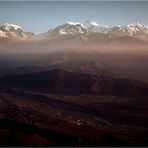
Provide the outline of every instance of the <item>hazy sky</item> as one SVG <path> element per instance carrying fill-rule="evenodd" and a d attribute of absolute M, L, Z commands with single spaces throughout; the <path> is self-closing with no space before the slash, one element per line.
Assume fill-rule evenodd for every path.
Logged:
<path fill-rule="evenodd" d="M 0 25 L 1 25 L 7 22 L 10 23 L 17 24 L 21 26 L 22 26 L 25 31 L 31 31 L 36 33 L 45 32 L 50 28 L 58 25 L 68 21 L 84 22 L 86 20 L 96 20 L 99 24 L 111 26 L 115 25 L 126 24 L 137 22 L 140 22 L 145 24 L 148 25 L 148 1 L 139 2 L 133 1 L 134 2 L 122 1 L 123 2 L 115 1 L 117 2 L 109 1 L 110 2 L 104 1 L 105 2 L 97 1 L 91 2 L 77 1 L 73 2 L 67 1 L 63 2 L 59 1 L 60 2 L 54 1 L 56 2 L 46 1 L 38 1 L 34 2 L 26 1 L 22 2 L 16 1 L 0 1 Z"/>

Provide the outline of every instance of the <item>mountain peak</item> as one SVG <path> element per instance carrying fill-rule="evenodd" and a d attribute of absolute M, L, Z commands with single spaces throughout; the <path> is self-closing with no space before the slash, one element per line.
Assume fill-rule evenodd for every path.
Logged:
<path fill-rule="evenodd" d="M 15 39 L 27 39 L 33 36 L 33 34 L 26 32 L 23 31 L 21 26 L 13 24 L 6 23 L 2 26 L 0 26 L 0 39 L 12 39 L 10 40 Z"/>
<path fill-rule="evenodd" d="M 77 22 L 66 22 L 66 24 L 72 25 L 76 26 L 74 25 L 81 25 L 81 23 Z"/>
<path fill-rule="evenodd" d="M 87 26 L 99 26 L 99 25 L 96 21 L 92 20 L 86 20 L 83 25 L 85 26 L 89 25 Z"/>
<path fill-rule="evenodd" d="M 2 26 L 3 30 L 8 31 L 14 30 L 18 31 L 22 31 L 22 27 L 18 25 L 6 23 Z"/>
<path fill-rule="evenodd" d="M 57 35 L 71 35 L 82 34 L 86 33 L 86 29 L 82 27 L 84 26 L 81 25 L 81 23 L 75 22 L 66 22 L 66 23 L 57 27 L 53 30 L 53 33 Z"/>
<path fill-rule="evenodd" d="M 81 25 L 90 32 L 100 33 L 104 32 L 102 33 L 106 33 L 108 28 L 108 26 L 99 25 L 96 21 L 88 20 L 86 21 Z"/>
<path fill-rule="evenodd" d="M 127 25 L 127 27 L 132 28 L 136 28 L 141 30 L 142 29 L 148 29 L 148 27 L 142 23 L 136 22 L 138 23 L 135 23 Z"/>

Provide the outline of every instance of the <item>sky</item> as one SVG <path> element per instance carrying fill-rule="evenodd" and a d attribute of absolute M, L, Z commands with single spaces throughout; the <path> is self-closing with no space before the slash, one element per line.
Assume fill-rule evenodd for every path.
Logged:
<path fill-rule="evenodd" d="M 23 30 L 36 33 L 42 33 L 47 31 L 51 28 L 53 28 L 64 23 L 68 21 L 80 22 L 82 23 L 86 21 L 87 20 L 95 20 L 98 24 L 111 26 L 120 25 L 126 25 L 126 24 L 139 22 L 148 25 L 148 1 L 139 2 L 137 1 L 103 1 L 66 1 L 0 1 L 0 25 L 2 25 L 6 23 L 10 23 L 15 24 L 22 26 Z"/>

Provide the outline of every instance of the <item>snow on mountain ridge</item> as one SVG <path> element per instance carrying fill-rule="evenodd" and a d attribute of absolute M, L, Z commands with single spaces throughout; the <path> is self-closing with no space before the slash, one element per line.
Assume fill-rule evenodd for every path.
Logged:
<path fill-rule="evenodd" d="M 129 24 L 126 26 L 131 27 L 137 27 L 144 28 L 148 28 L 147 26 L 142 23 L 136 22 L 138 23 Z"/>
<path fill-rule="evenodd" d="M 130 24 L 126 26 L 135 33 L 139 31 L 140 33 L 140 31 L 143 32 L 148 33 L 148 27 L 146 25 L 139 23 L 133 23 L 135 24 Z"/>
<path fill-rule="evenodd" d="M 93 26 L 99 26 L 99 24 L 95 21 L 88 20 L 83 23 L 82 24 L 83 26 L 87 28 Z"/>
<path fill-rule="evenodd" d="M 81 25 L 81 23 L 77 22 L 66 22 L 67 24 L 72 25 Z"/>
<path fill-rule="evenodd" d="M 88 20 L 83 23 L 75 22 L 66 22 L 66 23 L 59 26 L 55 28 L 54 28 L 48 32 L 48 36 L 50 36 L 52 37 L 56 35 L 79 35 L 77 34 L 83 35 L 88 37 L 90 33 L 91 36 L 94 32 L 95 34 L 97 33 L 101 35 L 101 34 L 105 34 L 109 36 L 109 38 L 120 37 L 125 37 L 127 36 L 136 38 L 144 40 L 148 40 L 148 28 L 146 25 L 139 23 L 130 24 L 126 25 L 118 25 L 111 27 L 103 25 L 98 24 L 96 21 L 92 21 Z"/>
<path fill-rule="evenodd" d="M 0 26 L 0 39 L 11 39 L 9 40 L 14 39 L 20 40 L 25 39 L 27 39 L 33 36 L 32 35 L 32 34 L 28 32 L 25 32 L 23 31 L 21 26 L 7 23 L 3 24 L 5 25 Z"/>
<path fill-rule="evenodd" d="M 81 23 L 73 22 L 66 22 L 66 23 L 61 25 L 57 27 L 52 30 L 49 31 L 49 34 L 52 34 L 52 36 L 55 35 L 65 35 L 63 34 L 67 35 L 71 35 L 82 34 L 86 33 L 86 29 L 83 27 Z"/>
<path fill-rule="evenodd" d="M 22 30 L 22 27 L 18 25 L 13 24 L 5 23 L 3 26 L 4 29 L 8 31 L 12 29 L 17 30 Z"/>
<path fill-rule="evenodd" d="M 52 36 L 54 37 L 56 35 L 79 35 L 77 34 L 85 35 L 89 35 L 89 33 L 101 33 L 100 36 L 103 32 L 103 34 L 107 34 L 111 37 L 119 37 L 124 36 L 124 37 L 128 36 L 133 37 L 144 40 L 148 40 L 148 26 L 145 25 L 141 23 L 136 23 L 125 25 L 118 25 L 111 27 L 110 27 L 103 25 L 98 24 L 96 21 L 95 21 L 88 20 L 83 23 L 77 22 L 73 22 L 69 21 L 64 24 L 61 25 L 49 30 L 46 36 Z M 9 38 L 14 39 L 12 38 L 21 39 L 25 39 L 29 37 L 29 36 L 30 35 L 23 31 L 21 26 L 7 23 L 6 24 L 0 27 L 0 37 L 3 38 Z"/>

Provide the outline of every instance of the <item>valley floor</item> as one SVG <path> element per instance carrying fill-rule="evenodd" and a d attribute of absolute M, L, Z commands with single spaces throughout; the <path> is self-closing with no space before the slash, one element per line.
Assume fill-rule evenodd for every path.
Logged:
<path fill-rule="evenodd" d="M 148 122 L 148 102 L 147 98 L 129 97 L 102 96 L 94 95 L 84 95 L 80 96 L 49 94 L 42 94 L 31 92 L 24 92 L 13 91 L 9 92 L 1 92 L 0 95 L 0 144 L 2 146 L 147 146 Z"/>

